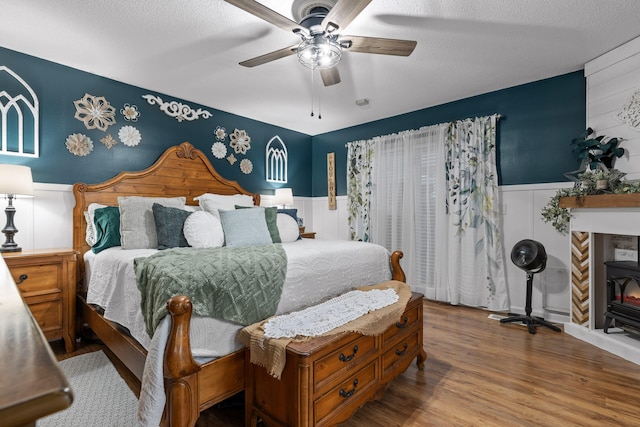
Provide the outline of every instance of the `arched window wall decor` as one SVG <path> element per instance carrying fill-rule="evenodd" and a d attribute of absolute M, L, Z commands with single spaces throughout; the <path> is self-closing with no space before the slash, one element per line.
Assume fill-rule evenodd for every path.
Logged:
<path fill-rule="evenodd" d="M 279 136 L 274 136 L 268 143 L 266 147 L 266 182 L 283 183 L 287 183 L 288 169 L 288 154 L 286 146 Z"/>
<path fill-rule="evenodd" d="M 21 77 L 6 66 L 0 66 L 0 154 L 12 155 L 28 157 L 39 157 L 39 101 L 34 91 Z"/>

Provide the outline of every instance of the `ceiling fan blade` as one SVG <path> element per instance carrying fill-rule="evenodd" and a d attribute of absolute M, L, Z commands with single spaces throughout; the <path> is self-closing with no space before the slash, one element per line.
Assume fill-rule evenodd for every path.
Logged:
<path fill-rule="evenodd" d="M 409 40 L 391 39 L 370 37 L 356 36 L 342 36 L 338 39 L 340 43 L 351 41 L 351 47 L 342 46 L 345 51 L 356 52 L 387 55 L 408 56 L 412 53 L 418 42 Z"/>
<path fill-rule="evenodd" d="M 286 31 L 291 31 L 298 30 L 306 33 L 308 32 L 306 28 L 302 27 L 297 23 L 282 15 L 254 0 L 224 0 L 227 2 L 245 11 Z"/>
<path fill-rule="evenodd" d="M 324 69 L 320 69 L 320 74 L 324 84 L 324 86 L 330 86 L 341 82 L 341 80 L 338 69 L 335 65 L 334 67 Z"/>
<path fill-rule="evenodd" d="M 272 52 L 262 55 L 239 63 L 241 65 L 247 67 L 254 67 L 260 65 L 282 58 L 295 54 L 296 52 L 297 45 L 293 45 L 288 47 Z"/>
<path fill-rule="evenodd" d="M 372 0 L 338 0 L 338 1 L 327 14 L 322 23 L 322 27 L 326 29 L 329 32 L 339 29 L 343 29 L 356 18 L 371 1 Z"/>

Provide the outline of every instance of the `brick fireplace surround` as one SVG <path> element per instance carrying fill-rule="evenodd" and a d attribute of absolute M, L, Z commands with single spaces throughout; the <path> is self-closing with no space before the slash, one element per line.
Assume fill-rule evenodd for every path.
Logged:
<path fill-rule="evenodd" d="M 613 235 L 640 236 L 640 194 L 612 195 L 605 195 L 561 198 L 560 206 L 570 208 L 572 216 L 571 223 L 571 309 L 570 322 L 565 325 L 565 332 L 573 336 L 640 365 L 640 335 L 632 334 L 617 328 L 610 328 L 607 335 L 603 329 L 606 306 L 606 271 L 604 262 L 614 260 L 608 239 Z"/>

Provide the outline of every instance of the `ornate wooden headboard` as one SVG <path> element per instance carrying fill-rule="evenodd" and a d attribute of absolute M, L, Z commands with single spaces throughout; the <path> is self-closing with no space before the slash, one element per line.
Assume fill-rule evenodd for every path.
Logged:
<path fill-rule="evenodd" d="M 112 206 L 118 206 L 118 196 L 174 197 L 185 196 L 189 205 L 197 205 L 193 198 L 205 193 L 209 193 L 225 195 L 244 194 L 252 196 L 256 206 L 260 204 L 260 195 L 247 192 L 236 182 L 225 179 L 217 173 L 203 152 L 194 148 L 188 141 L 181 144 L 168 148 L 151 167 L 138 172 L 123 172 L 103 183 L 95 184 L 76 183 L 73 188 L 76 203 L 73 212 L 73 247 L 80 253 L 78 265 L 81 273 L 84 266 L 82 255 L 91 248 L 85 241 L 86 225 L 84 213 L 92 202 Z M 82 280 L 82 274 L 77 279 Z"/>

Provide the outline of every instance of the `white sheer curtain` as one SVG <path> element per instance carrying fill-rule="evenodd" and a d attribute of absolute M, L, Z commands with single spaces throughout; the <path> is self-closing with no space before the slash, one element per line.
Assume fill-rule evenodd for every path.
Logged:
<path fill-rule="evenodd" d="M 408 282 L 414 290 L 424 293 L 428 298 L 446 300 L 446 295 L 438 295 L 433 284 L 440 281 L 437 265 L 444 262 L 446 253 L 440 246 L 441 239 L 446 238 L 446 203 L 446 195 L 445 146 L 444 142 L 447 125 L 434 125 L 415 130 L 374 138 L 374 151 L 372 172 L 370 226 L 371 241 L 382 245 L 391 250 L 402 250 L 405 254 L 402 263 Z"/>

